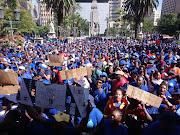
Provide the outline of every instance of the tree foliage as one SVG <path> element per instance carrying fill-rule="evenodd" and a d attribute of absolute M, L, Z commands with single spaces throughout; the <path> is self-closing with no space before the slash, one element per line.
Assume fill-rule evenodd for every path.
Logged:
<path fill-rule="evenodd" d="M 52 8 L 55 13 L 57 13 L 58 26 L 62 26 L 63 24 L 63 18 L 65 15 L 66 14 L 70 13 L 72 10 L 74 4 L 75 6 L 75 0 L 43 0 L 43 2 L 45 2 L 47 6 L 48 9 Z"/>
<path fill-rule="evenodd" d="M 13 30 L 18 34 L 22 34 L 21 35 L 28 33 L 32 31 L 37 31 L 37 27 L 35 21 L 34 23 L 30 13 L 23 9 L 20 14 L 21 15 L 20 20 L 17 24 L 13 24 L 13 28 L 18 28 L 17 30 Z M 9 33 L 8 31 L 10 31 L 9 26 L 10 28 L 10 26 L 9 22 L 0 21 L 0 30 L 1 28 L 0 33 L 1 35 L 5 35 Z M 12 21 L 16 20 L 14 19 L 13 10 L 11 9 L 6 7 L 4 10 L 5 11 L 4 14 L 4 20 L 8 20 L 7 21 L 11 19 Z"/>
<path fill-rule="evenodd" d="M 79 13 L 73 12 L 71 12 L 73 13 L 69 15 L 64 17 L 63 27 L 66 31 L 70 31 L 70 34 L 73 34 L 74 32 L 73 27 L 77 27 L 78 31 L 77 31 L 80 37 L 81 32 L 83 32 L 86 36 L 89 32 L 89 22 L 81 17 Z"/>
<path fill-rule="evenodd" d="M 142 28 L 143 33 L 152 33 L 153 27 L 154 26 L 153 21 L 146 18 L 144 18 L 143 25 L 143 30 Z"/>
<path fill-rule="evenodd" d="M 177 18 L 175 14 L 166 14 L 159 20 L 157 30 L 160 32 L 158 33 L 164 34 L 171 35 L 171 36 L 176 34 L 177 26 L 177 22 L 178 24 L 177 19 Z"/>
<path fill-rule="evenodd" d="M 153 9 L 158 7 L 158 0 L 126 0 L 124 3 L 124 7 L 125 11 L 132 17 L 128 17 L 131 19 L 133 18 L 135 23 L 135 38 L 139 37 L 138 36 L 138 31 L 140 24 L 143 20 L 146 15 L 152 13 Z"/>

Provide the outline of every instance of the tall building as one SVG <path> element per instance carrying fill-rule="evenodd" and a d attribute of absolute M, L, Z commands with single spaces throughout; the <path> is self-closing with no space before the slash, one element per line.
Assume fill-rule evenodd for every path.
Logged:
<path fill-rule="evenodd" d="M 162 17 L 164 14 L 173 13 L 178 14 L 180 11 L 180 0 L 163 0 L 161 13 Z"/>
<path fill-rule="evenodd" d="M 154 9 L 151 15 L 150 14 L 150 18 L 149 16 L 148 18 L 153 21 L 155 27 L 156 25 L 157 27 L 158 20 L 160 19 L 161 15 L 160 11 L 159 13 L 156 9 Z"/>
<path fill-rule="evenodd" d="M 115 13 L 116 10 L 120 8 L 122 8 L 124 0 L 109 0 L 109 16 L 111 20 L 116 19 L 120 16 L 119 15 Z"/>
<path fill-rule="evenodd" d="M 36 4 L 35 2 L 34 4 L 31 0 L 31 6 L 30 10 L 32 15 L 33 21 L 35 21 L 38 26 L 44 26 L 49 25 L 50 22 L 54 20 L 54 14 L 52 10 L 53 9 L 47 10 L 46 5 L 47 4 L 43 3 L 43 0 L 37 0 Z"/>
<path fill-rule="evenodd" d="M 118 23 L 114 21 L 114 20 L 119 18 L 120 16 L 120 15 L 115 13 L 116 10 L 118 9 L 122 9 L 123 8 L 123 4 L 124 0 L 109 0 L 109 17 L 110 23 L 109 21 L 109 26 L 112 27 L 116 24 Z M 120 22 L 119 23 L 120 25 Z"/>

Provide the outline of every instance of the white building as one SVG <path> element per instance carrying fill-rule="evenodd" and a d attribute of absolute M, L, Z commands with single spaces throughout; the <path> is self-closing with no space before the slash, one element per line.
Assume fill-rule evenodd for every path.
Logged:
<path fill-rule="evenodd" d="M 155 27 L 156 25 L 157 27 L 158 21 L 160 19 L 161 15 L 161 13 L 154 9 L 150 17 L 148 18 L 153 21 Z"/>
<path fill-rule="evenodd" d="M 106 18 L 110 17 L 109 16 L 109 3 L 107 2 L 103 2 L 105 3 L 97 3 L 98 14 L 98 18 L 97 16 L 98 20 L 100 29 L 99 32 L 99 34 L 104 34 L 105 30 L 107 27 L 107 22 Z M 87 19 L 88 22 L 90 22 L 90 18 L 91 10 L 92 3 L 88 2 L 76 2 L 80 5 L 81 9 L 78 11 L 77 11 L 81 16 L 83 19 Z"/>
<path fill-rule="evenodd" d="M 38 0 L 36 1 L 38 2 L 34 3 L 31 1 L 29 1 L 29 3 L 31 6 L 31 7 L 30 11 L 32 15 L 33 21 L 35 21 L 37 25 L 41 26 L 45 26 L 49 24 L 53 19 L 54 21 L 54 14 L 51 9 L 49 10 L 47 10 L 46 5 L 46 4 L 42 2 L 44 0 Z"/>

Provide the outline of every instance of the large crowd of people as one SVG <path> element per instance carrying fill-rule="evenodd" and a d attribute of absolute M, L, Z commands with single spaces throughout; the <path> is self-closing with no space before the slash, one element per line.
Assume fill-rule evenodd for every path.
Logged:
<path fill-rule="evenodd" d="M 46 85 L 55 83 L 62 84 L 75 85 L 89 89 L 89 99 L 87 109 L 87 116 L 83 118 L 70 115 L 53 108 L 49 109 L 25 105 L 19 102 L 20 94 L 0 95 L 0 134 L 7 135 L 16 134 L 38 135 L 81 134 L 128 135 L 180 135 L 180 49 L 180 45 L 175 42 L 169 43 L 160 43 L 156 44 L 155 42 L 150 43 L 146 41 L 140 42 L 133 40 L 129 43 L 126 43 L 125 40 L 117 40 L 88 39 L 84 40 L 79 40 L 69 43 L 61 42 L 57 40 L 46 41 L 44 44 L 28 42 L 23 46 L 17 46 L 14 48 L 5 48 L 0 45 L 0 70 L 14 70 L 18 75 L 18 82 L 21 87 L 23 78 L 41 81 Z M 128 84 L 158 96 L 162 98 L 162 102 L 159 108 L 151 106 L 130 96 L 126 95 Z M 88 76 L 81 76 L 67 80 L 62 80 L 59 71 L 75 69 L 83 67 L 91 67 L 92 75 Z M 49 66 L 49 55 L 59 55 L 63 56 L 62 67 Z M 36 91 L 33 88 L 32 97 Z M 71 102 L 68 98 L 66 102 Z"/>

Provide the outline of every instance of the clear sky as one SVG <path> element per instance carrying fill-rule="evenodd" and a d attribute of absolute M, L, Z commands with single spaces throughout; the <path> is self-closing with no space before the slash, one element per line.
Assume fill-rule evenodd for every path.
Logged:
<path fill-rule="evenodd" d="M 33 3 L 36 3 L 36 0 L 32 0 Z"/>
<path fill-rule="evenodd" d="M 162 5 L 162 1 L 164 0 L 159 0 L 159 6 L 157 10 L 160 12 L 161 12 Z M 36 0 L 32 0 L 33 3 L 36 3 Z"/>
<path fill-rule="evenodd" d="M 161 12 L 162 5 L 162 1 L 164 0 L 159 0 L 159 6 L 157 10 L 160 12 Z"/>

